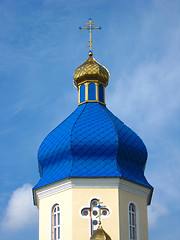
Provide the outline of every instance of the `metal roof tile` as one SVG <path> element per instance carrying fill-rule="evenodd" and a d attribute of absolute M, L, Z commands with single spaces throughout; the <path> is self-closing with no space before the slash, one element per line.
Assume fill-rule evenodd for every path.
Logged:
<path fill-rule="evenodd" d="M 65 120 L 52 131 L 45 139 L 42 143 L 39 149 L 38 155 L 41 178 L 38 184 L 33 188 L 38 188 L 56 181 L 69 177 L 123 177 L 142 184 L 151 187 L 144 176 L 144 170 L 147 158 L 147 151 L 145 145 L 136 133 L 135 133 L 120 120 L 109 111 L 104 105 L 97 103 L 86 103 L 81 105 Z"/>

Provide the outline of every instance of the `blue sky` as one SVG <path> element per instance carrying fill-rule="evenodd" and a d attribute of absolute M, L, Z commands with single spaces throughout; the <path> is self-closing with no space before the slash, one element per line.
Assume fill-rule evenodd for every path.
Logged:
<path fill-rule="evenodd" d="M 151 205 L 148 210 L 149 214 L 149 240 L 156 240 L 179 239 L 180 231 L 180 172 L 180 53 L 180 1 L 156 0 L 120 0 L 116 1 L 102 0 L 94 1 L 76 0 L 0 0 L 0 99 L 1 103 L 0 114 L 0 150 L 1 154 L 0 169 L 0 234 L 1 238 L 16 240 L 23 239 L 29 240 L 38 238 L 38 211 L 32 204 L 31 188 L 39 179 L 37 160 L 37 151 L 45 136 L 72 112 L 77 107 L 77 91 L 73 85 L 73 71 L 88 58 L 88 31 L 78 29 L 91 17 L 97 26 L 101 26 L 102 30 L 93 31 L 92 39 L 96 41 L 93 46 L 94 58 L 99 62 L 107 67 L 110 73 L 110 80 L 109 85 L 106 89 L 106 102 L 109 109 L 136 132 L 140 135 L 147 147 L 149 155 L 146 170 L 147 179 L 155 188 Z"/>

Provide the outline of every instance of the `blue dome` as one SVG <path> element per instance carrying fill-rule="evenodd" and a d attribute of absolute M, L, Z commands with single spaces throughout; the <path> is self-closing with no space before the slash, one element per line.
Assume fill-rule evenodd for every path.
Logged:
<path fill-rule="evenodd" d="M 66 119 L 59 125 L 45 138 L 40 147 L 38 153 L 39 169 L 41 178 L 38 184 L 33 188 L 38 188 L 66 178 L 81 177 L 121 177 L 149 187 L 152 187 L 147 181 L 144 175 L 144 172 L 147 159 L 147 151 L 145 146 L 140 137 L 108 110 L 105 105 L 96 102 L 92 103 L 85 103 L 77 107 L 77 109 Z"/>

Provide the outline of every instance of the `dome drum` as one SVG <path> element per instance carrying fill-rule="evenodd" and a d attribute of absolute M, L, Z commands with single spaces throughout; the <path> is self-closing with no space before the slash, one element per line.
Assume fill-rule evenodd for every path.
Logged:
<path fill-rule="evenodd" d="M 92 82 L 88 81 L 83 84 L 79 86 L 78 87 L 78 105 L 82 104 L 86 102 L 98 102 L 105 105 L 105 87 L 101 84 L 97 82 Z"/>

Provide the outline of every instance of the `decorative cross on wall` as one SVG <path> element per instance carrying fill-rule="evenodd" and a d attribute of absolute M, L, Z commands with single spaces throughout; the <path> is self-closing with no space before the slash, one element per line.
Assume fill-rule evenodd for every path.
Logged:
<path fill-rule="evenodd" d="M 90 230 L 91 236 L 93 232 L 98 228 L 99 222 L 101 222 L 101 219 L 104 217 L 108 216 L 110 213 L 109 209 L 105 206 L 102 206 L 102 202 L 99 200 L 101 199 L 93 198 L 90 203 L 90 207 L 86 207 L 81 210 L 81 215 L 84 217 L 89 218 L 90 222 Z"/>
<path fill-rule="evenodd" d="M 92 44 L 96 41 L 92 41 L 91 39 L 92 29 L 99 29 L 100 31 L 101 27 L 94 27 L 92 26 L 96 24 L 91 22 L 91 18 L 89 18 L 89 22 L 85 24 L 90 26 L 84 27 L 79 27 L 80 31 L 81 29 L 85 29 L 89 30 L 89 45 L 88 43 L 87 47 L 90 47 L 90 52 L 92 52 Z"/>

